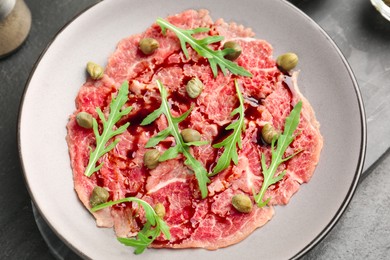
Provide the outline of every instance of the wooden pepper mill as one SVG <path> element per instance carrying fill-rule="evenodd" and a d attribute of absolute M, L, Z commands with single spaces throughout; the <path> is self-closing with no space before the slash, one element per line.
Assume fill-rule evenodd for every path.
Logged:
<path fill-rule="evenodd" d="M 26 39 L 30 30 L 31 26 L 31 15 L 30 11 L 23 0 L 0 0 L 0 59 L 10 54 L 18 48 Z"/>

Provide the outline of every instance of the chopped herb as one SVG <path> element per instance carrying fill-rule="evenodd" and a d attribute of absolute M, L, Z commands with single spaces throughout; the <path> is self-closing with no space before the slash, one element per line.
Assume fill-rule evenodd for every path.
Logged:
<path fill-rule="evenodd" d="M 146 248 L 158 237 L 163 233 L 165 237 L 168 241 L 171 235 L 168 226 L 162 218 L 160 218 L 151 205 L 145 201 L 141 199 L 134 197 L 128 197 L 123 199 L 107 202 L 96 206 L 91 209 L 92 213 L 107 207 L 126 202 L 135 202 L 142 206 L 145 212 L 146 221 L 147 220 L 142 229 L 135 238 L 126 238 L 118 237 L 117 240 L 127 246 L 131 246 L 135 248 L 134 254 L 139 254 L 143 253 Z"/>
<path fill-rule="evenodd" d="M 151 123 L 163 114 L 164 114 L 168 122 L 168 127 L 158 133 L 147 142 L 146 148 L 150 148 L 155 146 L 170 135 L 174 137 L 176 144 L 168 149 L 160 156 L 159 161 L 164 161 L 175 158 L 180 152 L 186 157 L 185 164 L 186 165 L 195 172 L 202 198 L 207 197 L 207 185 L 210 181 L 206 170 L 201 163 L 194 158 L 190 152 L 190 146 L 192 145 L 199 146 L 208 143 L 203 141 L 198 141 L 187 143 L 185 143 L 179 131 L 178 124 L 187 118 L 191 111 L 192 107 L 180 116 L 178 117 L 173 117 L 167 100 L 167 92 L 161 82 L 157 80 L 157 85 L 160 92 L 162 101 L 161 106 L 146 117 L 141 123 L 141 125 L 147 125 Z"/>
<path fill-rule="evenodd" d="M 228 130 L 234 130 L 229 136 L 219 143 L 213 145 L 214 148 L 219 148 L 224 147 L 224 150 L 212 172 L 209 176 L 213 176 L 225 169 L 229 166 L 232 160 L 236 166 L 238 162 L 238 158 L 237 145 L 240 149 L 242 148 L 241 139 L 241 133 L 245 130 L 244 115 L 244 103 L 242 95 L 240 89 L 238 85 L 237 80 L 235 80 L 235 85 L 237 94 L 239 101 L 239 106 L 232 111 L 231 116 L 239 114 L 239 118 L 228 125 L 225 129 Z"/>
<path fill-rule="evenodd" d="M 225 58 L 224 56 L 233 52 L 234 52 L 234 49 L 229 48 L 221 50 L 213 50 L 208 47 L 209 44 L 216 43 L 221 41 L 225 38 L 221 36 L 209 36 L 202 39 L 197 39 L 192 36 L 194 34 L 204 32 L 208 32 L 210 28 L 202 28 L 204 27 L 188 30 L 182 29 L 175 26 L 171 24 L 162 18 L 158 18 L 156 22 L 161 28 L 163 33 L 165 34 L 167 28 L 168 29 L 175 33 L 180 41 L 181 47 L 187 59 L 189 56 L 186 46 L 187 42 L 199 55 L 208 59 L 211 68 L 213 73 L 214 77 L 217 77 L 218 71 L 218 65 L 225 76 L 228 69 L 232 74 L 236 75 L 240 75 L 250 77 L 252 76 L 252 74 L 237 64 Z"/>
<path fill-rule="evenodd" d="M 96 108 L 96 111 L 103 124 L 103 131 L 101 135 L 99 133 L 97 120 L 93 117 L 93 131 L 95 135 L 96 139 L 96 148 L 90 154 L 89 162 L 85 170 L 84 174 L 89 177 L 95 172 L 99 170 L 103 165 L 103 163 L 97 166 L 96 165 L 98 159 L 108 152 L 113 149 L 120 140 L 116 139 L 108 145 L 107 144 L 111 138 L 124 132 L 129 125 L 129 122 L 123 125 L 116 129 L 113 129 L 115 124 L 120 120 L 122 116 L 127 115 L 132 109 L 132 107 L 128 107 L 122 110 L 122 108 L 128 99 L 128 83 L 126 80 L 121 86 L 119 90 L 116 98 L 113 98 L 110 104 L 110 112 L 106 121 L 104 115 L 100 108 Z"/>
<path fill-rule="evenodd" d="M 284 154 L 286 150 L 295 138 L 294 133 L 299 123 L 300 119 L 300 112 L 302 107 L 302 103 L 300 100 L 295 106 L 286 119 L 283 134 L 281 134 L 277 140 L 277 147 L 275 148 L 276 137 L 273 138 L 271 145 L 271 163 L 267 168 L 265 157 L 263 153 L 261 157 L 262 172 L 264 177 L 262 186 L 260 191 L 257 195 L 254 189 L 253 190 L 254 197 L 258 207 L 262 207 L 267 205 L 270 201 L 271 197 L 270 197 L 264 201 L 264 196 L 269 186 L 276 183 L 281 180 L 284 176 L 286 172 L 285 170 L 282 172 L 275 175 L 277 169 L 280 164 L 290 159 L 294 156 L 300 152 L 299 151 L 287 157 L 283 158 Z"/>

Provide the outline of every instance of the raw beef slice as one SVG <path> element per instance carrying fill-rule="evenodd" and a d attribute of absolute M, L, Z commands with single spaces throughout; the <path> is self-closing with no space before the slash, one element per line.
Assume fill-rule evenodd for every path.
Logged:
<path fill-rule="evenodd" d="M 319 160 L 322 140 L 314 113 L 310 105 L 296 87 L 296 73 L 290 78 L 278 69 L 272 56 L 272 46 L 266 41 L 255 39 L 252 31 L 234 23 L 227 23 L 220 19 L 214 23 L 206 10 L 190 10 L 167 18 L 170 23 L 185 29 L 201 27 L 210 27 L 209 35 L 220 35 L 239 43 L 243 50 L 241 55 L 235 62 L 253 74 L 252 78 L 220 73 L 215 79 L 206 59 L 201 57 L 189 47 L 190 59 L 185 59 L 178 38 L 170 31 L 163 35 L 159 26 L 154 24 L 142 34 L 131 36 L 121 41 L 108 61 L 103 79 L 94 81 L 89 79 L 81 88 L 76 99 L 76 110 L 69 120 L 67 137 L 76 192 L 86 208 L 90 209 L 89 198 L 94 187 L 98 185 L 107 189 L 110 195 L 109 200 L 115 200 L 131 196 L 140 198 L 152 204 L 161 203 L 166 207 L 166 215 L 164 219 L 170 228 L 171 238 L 168 242 L 162 235 L 153 243 L 152 247 L 164 247 L 179 248 L 198 247 L 210 249 L 225 247 L 238 242 L 271 219 L 274 213 L 273 205 L 286 205 L 302 183 L 309 181 Z M 149 126 L 141 126 L 139 122 L 162 104 L 156 83 L 159 79 L 167 89 L 173 115 L 180 115 L 194 105 L 194 109 L 186 120 L 178 125 L 182 129 L 189 127 L 199 131 L 209 144 L 191 148 L 191 152 L 210 172 L 221 153 L 211 145 L 230 134 L 224 129 L 234 119 L 230 115 L 231 111 L 239 105 L 234 85 L 237 78 L 245 100 L 245 131 L 242 135 L 242 147 L 239 151 L 238 165 L 231 164 L 227 169 L 212 177 L 208 189 L 208 198 L 201 199 L 194 173 L 184 165 L 183 156 L 160 163 L 157 168 L 150 170 L 143 165 L 143 156 L 146 151 L 145 144 L 154 135 L 168 126 L 164 115 Z M 281 181 L 269 187 L 265 195 L 272 198 L 268 206 L 259 209 L 255 204 L 250 214 L 237 212 L 231 204 L 231 198 L 236 194 L 247 194 L 253 201 L 252 188 L 260 190 L 263 178 L 259 157 L 265 153 L 267 165 L 270 161 L 270 146 L 261 142 L 261 128 L 269 122 L 282 132 L 285 120 L 292 108 L 300 100 L 304 101 L 298 130 L 299 134 L 286 152 L 286 156 L 297 151 L 302 151 L 278 168 L 287 172 Z M 83 110 L 97 118 L 96 107 L 100 107 L 106 115 L 113 94 L 126 79 L 130 90 L 128 105 L 134 107 L 129 115 L 121 119 L 120 124 L 130 122 L 129 129 L 119 136 L 121 140 L 115 148 L 100 159 L 99 163 L 104 162 L 104 166 L 90 177 L 83 176 L 89 157 L 90 148 L 95 146 L 95 138 L 91 129 L 84 129 L 77 125 L 74 115 Z M 123 203 L 94 213 L 98 227 L 114 227 L 116 234 L 121 237 L 130 237 L 136 235 L 145 220 L 135 214 L 138 206 L 131 203 Z M 198 77 L 204 84 L 204 90 L 195 100 L 188 97 L 185 90 L 186 83 L 193 77 Z M 145 37 L 151 37 L 158 40 L 160 47 L 151 55 L 143 55 L 138 48 L 139 40 Z M 157 149 L 164 151 L 175 143 L 171 137 L 158 145 Z M 223 42 L 212 47 L 221 48 Z M 287 84 L 286 76 L 292 83 Z"/>

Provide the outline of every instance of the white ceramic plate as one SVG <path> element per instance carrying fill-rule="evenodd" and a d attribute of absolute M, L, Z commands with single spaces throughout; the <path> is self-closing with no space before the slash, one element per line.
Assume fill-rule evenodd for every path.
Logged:
<path fill-rule="evenodd" d="M 31 75 L 26 88 L 20 111 L 19 126 L 19 150 L 27 184 L 34 202 L 49 225 L 70 247 L 83 257 L 95 259 L 231 259 L 287 259 L 301 256 L 321 240 L 335 224 L 351 199 L 361 172 L 365 153 L 366 135 L 365 117 L 359 90 L 353 75 L 343 56 L 325 32 L 308 17 L 287 2 L 278 0 L 239 0 L 164 1 L 142 0 L 112 0 L 102 2 L 90 8 L 61 30 L 41 57 Z M 302 93 L 308 98 L 315 110 L 325 142 L 318 167 L 310 183 L 303 186 L 287 206 L 276 207 L 276 214 L 270 222 L 237 245 L 215 251 L 198 249 L 176 250 L 147 250 L 141 257 L 133 255 L 133 248 L 124 246 L 116 241 L 113 230 L 97 228 L 92 217 L 79 201 L 73 189 L 72 175 L 65 136 L 68 117 L 75 109 L 74 100 L 80 87 L 86 79 L 84 70 L 86 62 L 91 60 L 104 65 L 119 40 L 129 35 L 142 32 L 158 18 L 177 13 L 190 8 L 207 8 L 214 19 L 222 17 L 227 21 L 235 21 L 253 29 L 257 37 L 268 41 L 274 46 L 275 56 L 288 51 L 295 51 L 300 57 L 299 67 L 301 71 L 299 81 Z"/>

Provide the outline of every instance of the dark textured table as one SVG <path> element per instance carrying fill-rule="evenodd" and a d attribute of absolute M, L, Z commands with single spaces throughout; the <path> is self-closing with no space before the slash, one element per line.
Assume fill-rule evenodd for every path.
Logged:
<path fill-rule="evenodd" d="M 304 1 L 294 0 L 290 1 L 310 16 L 326 30 L 339 47 L 349 62 L 355 74 L 361 89 L 366 109 L 368 130 L 368 141 L 365 171 L 352 202 L 339 222 L 325 239 L 303 258 L 306 259 L 390 259 L 390 178 L 388 172 L 390 168 L 390 155 L 387 151 L 390 146 L 390 105 L 388 101 L 390 96 L 390 23 L 380 16 L 371 5 L 369 0 L 321 0 L 310 0 Z M 45 224 L 39 216 L 34 217 L 32 204 L 25 184 L 18 156 L 17 137 L 17 121 L 19 105 L 27 78 L 36 60 L 59 29 L 81 11 L 99 1 L 93 0 L 68 0 L 58 1 L 42 0 L 38 1 L 26 0 L 33 17 L 31 32 L 26 42 L 16 53 L 0 61 L 0 104 L 1 108 L 0 135 L 0 179 L 0 204 L 2 209 L 0 215 L 0 259 L 52 259 L 57 258 L 75 259 L 79 258 L 48 233 L 51 244 L 60 252 L 56 257 L 50 250 L 37 227 L 45 229 Z"/>

